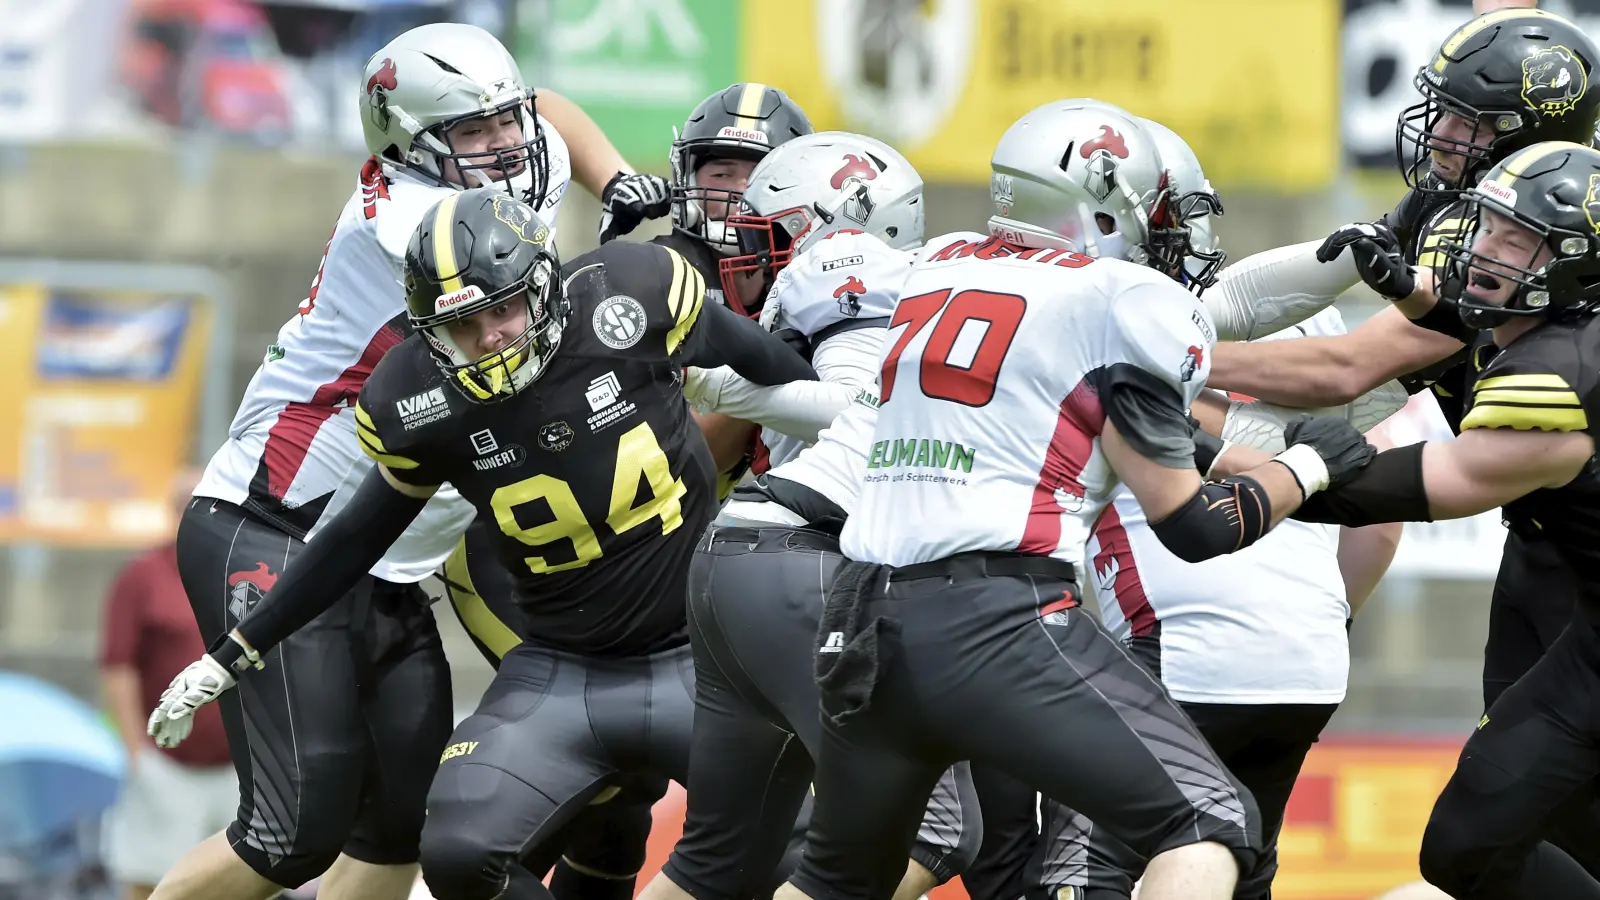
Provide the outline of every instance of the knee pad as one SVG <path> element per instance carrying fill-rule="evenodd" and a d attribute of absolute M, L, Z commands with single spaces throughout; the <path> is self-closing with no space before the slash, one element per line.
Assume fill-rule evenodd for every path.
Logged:
<path fill-rule="evenodd" d="M 509 861 L 499 859 L 471 834 L 463 834 L 451 829 L 442 828 L 432 831 L 425 829 L 421 846 L 421 868 L 428 892 L 438 900 L 494 900 L 501 895 L 507 886 Z"/>
<path fill-rule="evenodd" d="M 287 890 L 293 890 L 321 876 L 330 868 L 341 852 L 339 847 L 312 853 L 295 852 L 275 859 L 244 840 L 240 826 L 237 822 L 228 829 L 229 842 L 238 856 L 258 875 Z"/>

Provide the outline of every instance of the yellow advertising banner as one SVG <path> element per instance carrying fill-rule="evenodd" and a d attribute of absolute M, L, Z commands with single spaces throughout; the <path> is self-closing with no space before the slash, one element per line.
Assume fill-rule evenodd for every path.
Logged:
<path fill-rule="evenodd" d="M 1339 0 L 1207 0 L 1201 3 L 1158 0 L 930 0 L 909 3 L 881 0 L 749 0 L 744 5 L 741 78 L 769 83 L 787 91 L 807 112 L 816 128 L 868 133 L 902 150 L 927 181 L 987 182 L 989 157 L 1003 131 L 1023 113 L 1053 100 L 1092 96 L 1161 122 L 1185 137 L 1216 185 L 1287 190 L 1316 189 L 1331 180 L 1338 158 Z"/>
<path fill-rule="evenodd" d="M 62 289 L 23 285 L 0 285 L 0 380 L 8 389 L 0 398 L 0 541 L 28 540 L 53 545 L 138 547 L 170 536 L 173 525 L 169 499 L 172 480 L 191 447 L 211 312 L 209 304 L 194 296 L 151 292 Z"/>

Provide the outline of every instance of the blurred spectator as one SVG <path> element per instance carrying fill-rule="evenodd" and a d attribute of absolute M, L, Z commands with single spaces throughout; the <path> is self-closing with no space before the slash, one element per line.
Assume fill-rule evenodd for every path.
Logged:
<path fill-rule="evenodd" d="M 129 754 L 128 775 L 117 808 L 112 812 L 107 863 L 114 877 L 125 886 L 126 900 L 143 900 L 184 852 L 232 822 L 238 802 L 238 787 L 216 705 L 198 711 L 192 735 L 176 750 L 159 750 L 146 734 L 147 717 L 171 679 L 206 650 L 178 574 L 175 545 L 169 542 L 130 561 L 115 579 L 105 613 L 101 661 L 103 701 Z M 181 512 L 198 480 L 198 471 L 185 471 L 173 483 L 174 512 Z"/>

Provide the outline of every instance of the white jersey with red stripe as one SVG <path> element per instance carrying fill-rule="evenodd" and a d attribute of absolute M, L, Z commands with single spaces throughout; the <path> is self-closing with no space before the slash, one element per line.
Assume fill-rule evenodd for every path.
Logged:
<path fill-rule="evenodd" d="M 1098 443 L 1105 417 L 1098 390 L 1113 366 L 1135 366 L 1171 386 L 1186 409 L 1206 381 L 1215 330 L 1199 299 L 1156 271 L 1119 260 L 1100 260 L 1063 250 L 1021 248 L 984 235 L 960 233 L 928 241 L 912 271 L 891 321 L 880 378 L 881 402 L 857 508 L 843 531 L 842 548 L 851 559 L 901 566 L 943 558 L 966 551 L 1016 551 L 1080 562 L 1090 526 L 1118 482 Z"/>
<path fill-rule="evenodd" d="M 338 507 L 329 503 L 342 485 L 350 494 L 372 465 L 355 440 L 354 401 L 378 360 L 409 333 L 402 280 L 405 248 L 429 207 L 454 189 L 426 181 L 406 170 L 369 160 L 363 167 L 357 189 L 342 210 L 310 289 L 295 315 L 281 329 L 247 388 L 223 446 L 214 454 L 194 494 L 235 503 L 297 536 L 307 536 Z M 446 487 L 371 573 L 391 581 L 418 582 L 441 563 L 472 516 L 472 508 Z M 541 119 L 549 151 L 549 187 L 542 211 L 551 222 L 571 178 L 567 148 L 553 127 Z M 419 397 L 418 416 L 426 416 L 429 398 Z"/>
<path fill-rule="evenodd" d="M 805 335 L 813 347 L 813 365 L 822 382 L 840 385 L 846 397 L 863 391 L 875 396 L 878 365 L 885 331 L 905 281 L 916 258 L 916 251 L 892 249 L 877 237 L 857 231 L 840 230 L 811 243 L 777 275 L 763 310 L 776 310 L 775 329 L 792 328 Z M 804 440 L 764 427 L 760 437 L 767 454 L 762 465 L 755 467 L 756 474 L 795 458 L 807 445 Z"/>
<path fill-rule="evenodd" d="M 1174 698 L 1183 702 L 1229 704 L 1319 704 L 1343 702 L 1349 665 L 1346 621 L 1350 615 L 1337 556 L 1338 527 L 1286 519 L 1249 548 L 1198 563 L 1185 563 L 1172 554 L 1153 533 L 1138 502 L 1123 485 L 1095 524 L 1088 548 L 1092 582 L 1106 629 L 1151 663 Z M 1332 307 L 1265 340 L 1345 333 L 1339 312 Z"/>

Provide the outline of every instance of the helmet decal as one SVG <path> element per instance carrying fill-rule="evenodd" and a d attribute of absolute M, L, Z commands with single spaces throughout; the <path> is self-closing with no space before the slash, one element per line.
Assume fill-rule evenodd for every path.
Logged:
<path fill-rule="evenodd" d="M 394 61 L 390 58 L 385 58 L 382 62 L 378 71 L 373 74 L 367 81 L 365 89 L 367 94 L 371 95 L 380 89 L 388 91 L 396 90 L 398 86 L 396 75 L 397 71 Z"/>
<path fill-rule="evenodd" d="M 1594 235 L 1600 236 L 1600 173 L 1592 173 L 1589 177 L 1588 186 L 1583 206 L 1586 218 Z"/>
<path fill-rule="evenodd" d="M 877 170 L 868 161 L 854 154 L 847 154 L 843 157 L 844 163 L 832 176 L 830 180 L 830 186 L 836 190 L 842 189 L 846 181 L 852 177 L 865 180 L 874 180 L 877 176 Z"/>
<path fill-rule="evenodd" d="M 509 226 L 524 243 L 545 244 L 549 234 L 548 227 L 542 224 L 530 235 L 525 229 L 534 219 L 532 209 L 525 203 L 517 202 L 509 195 L 497 195 L 492 198 L 493 211 L 495 218 Z"/>
<path fill-rule="evenodd" d="M 1575 109 L 1587 90 L 1587 76 L 1583 66 L 1568 47 L 1558 45 L 1538 50 L 1522 60 L 1522 98 L 1542 115 L 1563 116 Z"/>
<path fill-rule="evenodd" d="M 1129 151 L 1123 136 L 1109 125 L 1101 125 L 1099 135 L 1083 144 L 1080 149 L 1081 158 L 1090 159 L 1093 153 L 1103 151 L 1109 155 L 1114 155 L 1119 158 L 1128 159 Z"/>

